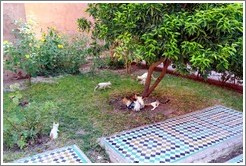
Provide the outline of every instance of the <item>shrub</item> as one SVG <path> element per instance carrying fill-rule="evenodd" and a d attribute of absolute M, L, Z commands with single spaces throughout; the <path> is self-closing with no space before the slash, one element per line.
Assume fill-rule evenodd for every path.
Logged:
<path fill-rule="evenodd" d="M 33 25 L 31 22 L 25 23 L 21 21 L 15 21 L 15 25 L 18 27 L 12 30 L 12 31 L 15 35 L 17 38 L 15 42 L 14 43 L 6 41 L 4 41 L 3 45 L 4 51 L 4 55 L 8 55 L 5 60 L 4 63 L 6 69 L 16 72 L 18 68 L 19 69 L 22 69 L 28 74 L 29 78 L 36 75 L 38 70 L 39 70 L 39 63 L 37 60 L 39 44 L 35 37 L 35 35 L 33 32 Z"/>
<path fill-rule="evenodd" d="M 23 107 L 15 107 L 17 108 L 6 112 L 7 111 L 4 112 L 3 121 L 4 125 L 3 126 L 3 139 L 4 145 L 5 145 L 9 148 L 13 148 L 16 144 L 21 150 L 31 142 L 35 142 L 40 136 L 49 134 L 51 127 L 53 121 L 57 121 L 59 119 L 55 119 L 57 112 L 58 107 L 55 103 L 48 101 L 49 102 L 41 103 L 37 103 L 33 102 L 28 105 L 29 106 Z"/>
<path fill-rule="evenodd" d="M 124 69 L 125 65 L 124 61 L 122 59 L 120 60 L 115 59 L 117 60 L 113 60 L 110 58 L 107 62 L 108 65 L 110 69 Z"/>
<path fill-rule="evenodd" d="M 61 67 L 63 67 L 65 73 L 69 73 L 74 74 L 79 72 L 79 68 L 81 65 L 86 63 L 86 59 L 88 55 L 88 50 L 86 47 L 87 42 L 87 38 L 81 35 L 76 35 L 76 37 L 72 38 L 72 39 L 69 43 L 67 50 L 67 56 L 65 56 L 62 65 L 61 63 Z"/>
<path fill-rule="evenodd" d="M 55 73 L 59 73 L 59 64 L 62 60 L 66 53 L 64 47 L 66 48 L 68 44 L 67 43 L 58 32 L 53 28 L 48 28 L 48 32 L 42 34 L 42 38 L 40 40 L 40 48 L 39 52 L 40 54 L 39 61 L 41 65 L 39 71 L 38 75 L 53 75 L 53 71 Z"/>
<path fill-rule="evenodd" d="M 34 33 L 32 24 L 19 21 L 16 21 L 17 28 L 12 30 L 17 35 L 17 40 L 13 43 L 4 40 L 4 55 L 8 58 L 6 58 L 4 66 L 9 70 L 16 72 L 17 69 L 21 69 L 28 73 L 29 78 L 32 76 L 43 75 L 47 76 L 50 75 L 54 76 L 55 75 L 67 73 L 70 74 L 74 74 L 79 72 L 79 68 L 81 64 L 85 63 L 85 59 L 87 55 L 87 50 L 86 46 L 87 42 L 86 38 L 80 36 L 73 38 L 70 42 L 69 38 L 59 32 L 54 28 L 48 28 L 47 32 L 42 34 L 41 40 L 37 39 L 36 34 Z"/>
<path fill-rule="evenodd" d="M 86 50 L 86 39 L 82 37 L 76 37 L 74 38 L 69 42 L 67 38 L 63 35 L 53 28 L 48 28 L 48 32 L 47 33 L 43 33 L 41 41 L 40 50 L 40 57 L 39 61 L 40 61 L 42 65 L 40 70 L 39 73 L 41 75 L 54 75 L 66 73 L 72 74 L 77 73 L 79 72 L 79 68 L 81 64 L 85 63 L 85 59 L 87 51 Z"/>

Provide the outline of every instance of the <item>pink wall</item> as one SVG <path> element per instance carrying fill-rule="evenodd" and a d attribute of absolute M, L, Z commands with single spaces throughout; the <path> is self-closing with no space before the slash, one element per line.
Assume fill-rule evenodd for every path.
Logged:
<path fill-rule="evenodd" d="M 89 15 L 85 11 L 87 7 L 87 3 L 26 3 L 25 6 L 26 16 L 27 20 L 31 18 L 33 18 L 38 24 L 36 31 L 39 35 L 41 31 L 46 31 L 48 27 L 53 26 L 57 28 L 57 30 L 61 31 L 67 34 L 74 34 L 78 33 L 76 20 L 81 17 L 83 16 L 84 17 L 89 18 Z"/>

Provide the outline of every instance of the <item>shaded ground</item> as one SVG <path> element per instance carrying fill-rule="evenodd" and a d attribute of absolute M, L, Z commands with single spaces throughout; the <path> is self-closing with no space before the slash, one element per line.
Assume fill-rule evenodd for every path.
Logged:
<path fill-rule="evenodd" d="M 160 98 L 154 97 L 150 97 L 145 99 L 144 100 L 145 104 L 148 104 L 157 100 L 161 101 L 160 102 L 160 104 L 155 110 L 151 110 L 152 108 L 152 106 L 146 106 L 138 112 L 135 113 L 138 113 L 143 112 L 147 112 L 151 118 L 158 114 L 160 115 L 167 116 L 171 114 L 174 114 L 178 112 L 174 110 L 170 107 L 170 99 L 169 99 L 165 97 L 158 97 Z M 109 104 L 114 106 L 113 107 L 115 112 L 119 112 L 130 111 L 134 112 L 133 110 L 129 110 L 122 102 L 122 96 L 118 96 L 110 99 Z M 131 94 L 127 96 L 125 96 L 129 98 L 135 94 Z"/>

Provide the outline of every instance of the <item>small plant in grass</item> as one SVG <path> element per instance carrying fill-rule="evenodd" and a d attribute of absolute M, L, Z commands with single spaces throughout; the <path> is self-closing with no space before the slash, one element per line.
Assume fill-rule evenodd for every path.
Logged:
<path fill-rule="evenodd" d="M 44 135 L 48 135 L 50 129 L 50 125 L 54 121 L 58 121 L 57 117 L 56 115 L 58 110 L 58 106 L 54 103 L 50 101 L 43 103 L 37 103 L 33 102 L 31 103 L 26 107 L 19 107 L 8 112 L 4 112 L 3 121 L 4 121 L 3 132 L 3 138 L 4 144 L 9 148 L 13 148 L 16 144 L 21 150 L 29 144 L 33 144 L 39 138 Z"/>
<path fill-rule="evenodd" d="M 10 90 L 15 92 L 10 94 L 9 95 L 9 96 L 12 100 L 15 105 L 18 105 L 20 101 L 20 100 L 22 97 L 22 95 L 19 90 L 20 88 L 20 84 L 16 83 L 11 85 L 10 86 Z"/>

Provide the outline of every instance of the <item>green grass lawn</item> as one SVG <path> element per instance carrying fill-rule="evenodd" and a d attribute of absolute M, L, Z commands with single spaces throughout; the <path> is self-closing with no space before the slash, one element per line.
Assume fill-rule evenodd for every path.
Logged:
<path fill-rule="evenodd" d="M 144 88 L 133 79 L 127 75 L 119 75 L 106 70 L 95 75 L 87 74 L 74 76 L 70 75 L 60 79 L 58 84 L 52 84 L 42 83 L 34 84 L 28 89 L 22 91 L 23 96 L 32 103 L 33 101 L 41 103 L 47 101 L 54 101 L 59 107 L 59 111 L 57 115 L 60 124 L 59 129 L 59 136 L 54 145 L 60 147 L 76 143 L 86 154 L 92 162 L 98 162 L 96 155 L 102 155 L 106 162 L 108 159 L 105 153 L 98 145 L 97 139 L 103 136 L 111 135 L 116 132 L 159 121 L 164 120 L 169 117 L 157 115 L 149 117 L 150 112 L 115 111 L 109 103 L 110 99 L 121 96 L 122 97 L 128 94 L 141 93 Z M 166 75 L 151 96 L 155 96 L 166 97 L 170 99 L 170 107 L 175 110 L 186 113 L 218 104 L 233 108 L 239 111 L 243 111 L 243 95 L 232 91 L 202 83 L 197 82 L 183 78 Z M 3 158 L 5 163 L 28 155 L 39 152 L 39 150 L 27 149 L 22 150 L 5 150 Z M 105 81 L 111 81 L 112 85 L 111 89 L 94 91 L 96 84 Z M 14 109 L 12 102 L 8 96 L 8 93 L 4 93 L 4 110 Z M 3 116 L 9 116 L 5 114 Z"/>

